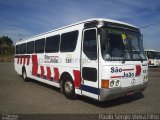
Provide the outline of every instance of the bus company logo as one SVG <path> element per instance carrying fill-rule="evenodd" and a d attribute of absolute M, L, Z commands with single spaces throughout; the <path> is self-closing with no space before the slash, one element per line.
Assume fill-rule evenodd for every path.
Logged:
<path fill-rule="evenodd" d="M 126 73 L 128 72 L 124 72 L 124 75 L 121 77 L 126 78 L 131 78 L 135 76 L 135 74 L 131 72 Z"/>
<path fill-rule="evenodd" d="M 131 84 L 134 85 L 135 85 L 136 81 L 134 78 L 131 80 Z"/>
<path fill-rule="evenodd" d="M 122 68 L 115 67 L 111 67 L 111 73 L 116 73 L 124 71 L 122 69 Z"/>
<path fill-rule="evenodd" d="M 66 55 L 66 60 L 65 58 L 66 63 L 73 63 L 74 61 L 74 59 L 73 59 L 71 54 L 67 54 L 69 55 Z"/>
<path fill-rule="evenodd" d="M 59 63 L 60 60 L 58 56 L 51 56 L 45 55 L 44 58 L 44 63 Z"/>
<path fill-rule="evenodd" d="M 133 72 L 134 69 L 133 68 L 125 69 L 120 68 L 116 67 L 111 67 L 111 73 L 120 73 L 124 74 L 120 77 L 125 78 L 131 78 L 135 76 L 135 74 Z"/>
<path fill-rule="evenodd" d="M 143 69 L 143 73 L 147 73 L 147 72 L 146 68 L 144 71 Z"/>

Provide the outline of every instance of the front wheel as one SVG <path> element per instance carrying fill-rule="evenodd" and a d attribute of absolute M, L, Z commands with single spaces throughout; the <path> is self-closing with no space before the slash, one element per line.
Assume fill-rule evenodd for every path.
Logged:
<path fill-rule="evenodd" d="M 63 81 L 62 85 L 63 89 L 63 93 L 67 98 L 71 99 L 75 99 L 76 97 L 74 84 L 72 80 L 70 79 L 66 79 L 68 80 Z"/>

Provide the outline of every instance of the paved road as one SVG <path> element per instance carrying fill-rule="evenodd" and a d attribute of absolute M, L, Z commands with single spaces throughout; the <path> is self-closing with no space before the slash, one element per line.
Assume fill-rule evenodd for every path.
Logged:
<path fill-rule="evenodd" d="M 60 93 L 58 89 L 48 85 L 37 82 L 31 81 L 33 82 L 24 82 L 20 76 L 15 73 L 13 63 L 0 63 L 0 113 L 12 113 L 19 114 L 17 113 L 34 114 L 54 114 L 59 113 L 68 114 L 73 113 L 84 114 L 82 113 L 89 114 L 99 114 L 106 113 L 104 114 L 115 113 L 125 114 L 128 113 L 160 113 L 160 71 L 156 71 L 150 70 L 149 79 L 149 85 L 147 89 L 142 93 L 144 94 L 136 94 L 132 96 L 120 98 L 102 103 L 100 103 L 86 97 L 80 97 L 76 100 L 69 100 L 64 97 L 63 94 Z"/>

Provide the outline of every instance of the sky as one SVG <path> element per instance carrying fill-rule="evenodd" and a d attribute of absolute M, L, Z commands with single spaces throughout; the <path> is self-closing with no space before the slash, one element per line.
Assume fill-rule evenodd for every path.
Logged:
<path fill-rule="evenodd" d="M 0 0 L 0 36 L 8 36 L 12 39 L 14 43 L 20 39 L 23 39 L 38 34 L 45 32 L 77 22 L 87 19 L 92 18 L 105 18 L 118 20 L 132 24 L 140 28 L 142 34 L 144 39 L 143 41 L 145 49 L 151 49 L 160 50 L 160 0 Z"/>

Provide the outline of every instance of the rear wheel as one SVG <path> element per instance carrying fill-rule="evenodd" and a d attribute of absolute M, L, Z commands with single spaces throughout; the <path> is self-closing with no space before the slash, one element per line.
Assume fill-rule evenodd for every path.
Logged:
<path fill-rule="evenodd" d="M 73 79 L 68 78 L 67 79 L 63 81 L 62 85 L 63 89 L 63 93 L 67 98 L 71 99 L 75 99 L 76 97 L 74 84 L 72 80 Z"/>
<path fill-rule="evenodd" d="M 22 77 L 26 83 L 27 82 L 29 81 L 29 80 L 27 76 L 26 69 L 24 67 L 22 70 Z"/>

